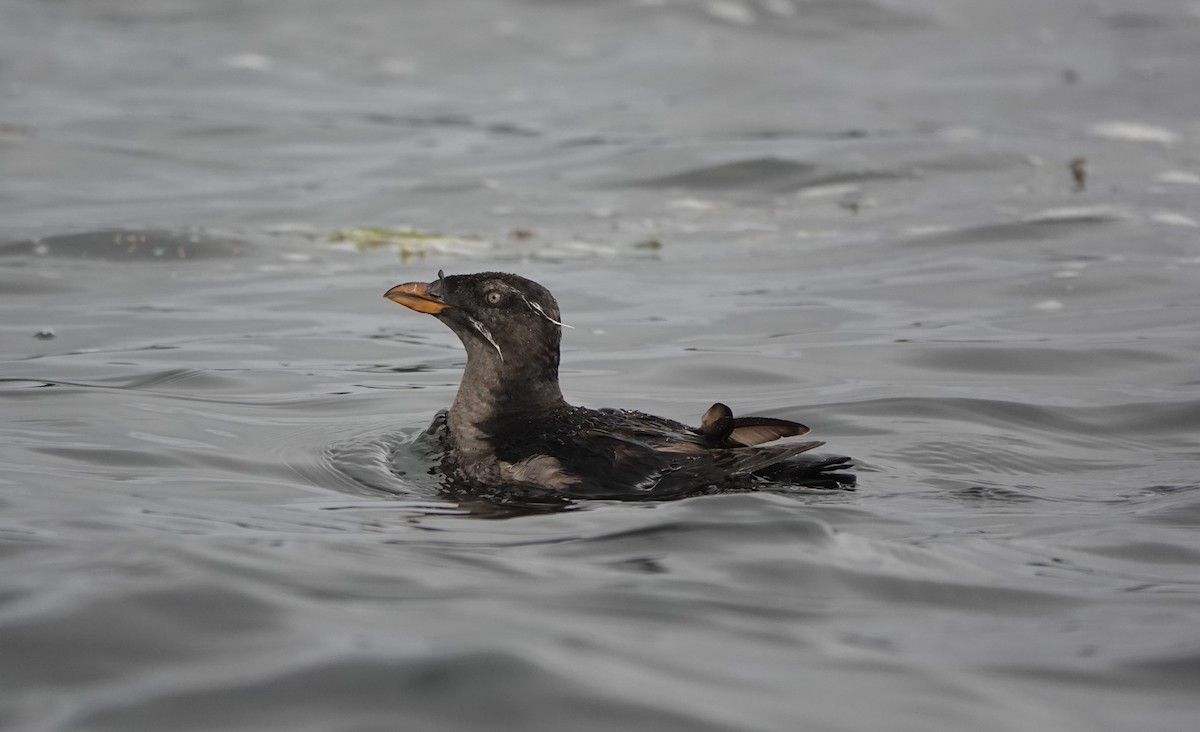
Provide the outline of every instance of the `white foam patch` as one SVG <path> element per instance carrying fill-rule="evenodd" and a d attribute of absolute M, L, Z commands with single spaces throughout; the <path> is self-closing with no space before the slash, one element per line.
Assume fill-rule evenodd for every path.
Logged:
<path fill-rule="evenodd" d="M 925 236 L 942 234 L 948 232 L 953 231 L 954 227 L 948 224 L 924 224 L 922 225 L 911 225 L 900 230 L 902 234 L 908 236 Z"/>
<path fill-rule="evenodd" d="M 231 68 L 256 71 L 266 71 L 270 69 L 273 64 L 272 59 L 265 55 L 257 53 L 241 53 L 228 56 L 223 60 L 224 65 Z"/>
<path fill-rule="evenodd" d="M 759 0 L 759 5 L 765 13 L 781 17 L 793 17 L 797 15 L 797 10 L 791 0 Z"/>
<path fill-rule="evenodd" d="M 1169 211 L 1156 211 L 1149 216 L 1153 222 L 1177 226 L 1192 227 L 1200 227 L 1200 222 L 1186 215 Z"/>
<path fill-rule="evenodd" d="M 1200 185 L 1200 174 L 1187 171 L 1174 170 L 1161 173 L 1154 178 L 1156 182 L 1168 184 L 1187 185 Z"/>
<path fill-rule="evenodd" d="M 936 135 L 941 139 L 954 142 L 961 141 L 970 141 L 982 138 L 982 131 L 978 128 L 967 126 L 952 126 L 937 131 Z"/>
<path fill-rule="evenodd" d="M 705 11 L 710 17 L 723 22 L 746 26 L 754 24 L 758 21 L 758 16 L 754 9 L 743 3 L 732 0 L 710 0 L 705 6 Z"/>
<path fill-rule="evenodd" d="M 1131 215 L 1127 211 L 1112 206 L 1103 205 L 1091 206 L 1066 207 L 1042 210 L 1024 220 L 1031 223 L 1042 222 L 1064 222 L 1078 220 L 1111 220 L 1115 221 L 1131 219 Z"/>
<path fill-rule="evenodd" d="M 1182 135 L 1165 128 L 1142 123 L 1125 121 L 1109 121 L 1095 124 L 1088 128 L 1088 132 L 1093 136 L 1106 139 L 1157 143 L 1167 145 L 1175 144 L 1182 140 Z"/>
<path fill-rule="evenodd" d="M 712 202 L 694 198 L 682 198 L 672 200 L 667 203 L 669 208 L 677 210 L 710 211 L 714 210 L 717 206 Z"/>
<path fill-rule="evenodd" d="M 863 189 L 859 184 L 833 184 L 809 187 L 804 189 L 799 192 L 798 197 L 802 199 L 815 199 L 846 196 L 861 193 Z"/>

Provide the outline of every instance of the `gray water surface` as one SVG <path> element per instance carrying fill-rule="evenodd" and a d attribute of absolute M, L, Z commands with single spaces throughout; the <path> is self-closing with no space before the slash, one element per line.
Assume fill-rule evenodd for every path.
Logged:
<path fill-rule="evenodd" d="M 1003 730 L 1193 730 L 1200 715 L 1200 18 L 1195 2 L 860 0 L 325 2 L 0 0 L 0 728 L 16 730 Z M 566 321 L 562 384 L 573 403 L 636 408 L 693 423 L 717 399 L 739 412 L 799 420 L 860 467 L 857 492 L 716 495 L 660 504 L 584 503 L 562 512 L 524 514 L 442 494 L 417 437 L 453 398 L 465 355 L 448 329 L 380 298 L 389 286 L 437 273 L 514 270 L 556 293 Z M 1073 158 L 1086 159 L 1082 190 L 1069 170 Z M 385 242 L 360 227 L 387 227 Z"/>

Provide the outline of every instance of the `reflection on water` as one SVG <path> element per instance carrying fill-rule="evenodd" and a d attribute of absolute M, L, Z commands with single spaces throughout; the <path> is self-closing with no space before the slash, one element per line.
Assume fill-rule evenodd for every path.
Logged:
<path fill-rule="evenodd" d="M 322 3 L 8 3 L 0 41 L 0 605 L 0 726 L 15 729 L 394 729 L 661 729 L 1184 730 L 1195 726 L 1200 612 L 1197 353 L 1196 20 L 1182 3 L 1146 0 L 1115 13 L 1086 3 L 978 5 L 768 1 L 355 3 L 332 15 Z M 438 271 L 515 270 L 552 288 L 572 326 L 564 341 L 563 389 L 574 404 L 638 409 L 687 421 L 718 399 L 738 411 L 798 420 L 857 465 L 858 492 L 772 490 L 659 503 L 559 502 L 454 494 L 439 474 L 429 424 L 453 399 L 464 358 L 456 338 L 433 321 L 404 317 L 378 295 L 394 282 L 429 278 Z M 336 233 L 369 226 L 405 235 L 361 252 Z M 1086 158 L 1087 189 L 1077 190 L 1070 161 Z"/>

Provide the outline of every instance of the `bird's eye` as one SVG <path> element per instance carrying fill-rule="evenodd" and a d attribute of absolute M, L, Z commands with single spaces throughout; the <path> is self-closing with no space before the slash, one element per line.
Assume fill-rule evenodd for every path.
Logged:
<path fill-rule="evenodd" d="M 502 294 L 497 291 L 490 291 L 485 294 L 485 299 L 488 304 L 494 306 L 499 304 L 502 299 Z"/>

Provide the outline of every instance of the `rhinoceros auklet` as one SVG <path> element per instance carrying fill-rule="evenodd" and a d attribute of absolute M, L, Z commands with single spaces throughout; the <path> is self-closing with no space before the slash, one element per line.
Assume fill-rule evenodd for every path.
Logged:
<path fill-rule="evenodd" d="M 798 423 L 769 418 L 735 418 L 725 404 L 714 404 L 703 416 L 699 428 L 633 410 L 576 408 L 564 400 L 558 380 L 562 323 L 556 300 L 544 286 L 514 274 L 492 272 L 447 276 L 439 271 L 437 281 L 401 283 L 384 296 L 415 311 L 434 315 L 461 339 L 468 356 L 458 393 L 447 414 L 443 466 L 450 479 L 489 493 L 510 488 L 520 492 L 547 492 L 561 497 L 642 500 L 666 499 L 727 490 L 748 490 L 770 482 L 818 488 L 851 488 L 855 476 L 837 471 L 850 467 L 848 457 L 800 455 L 824 443 L 815 441 L 761 445 L 782 438 L 806 434 L 810 429 Z"/>

